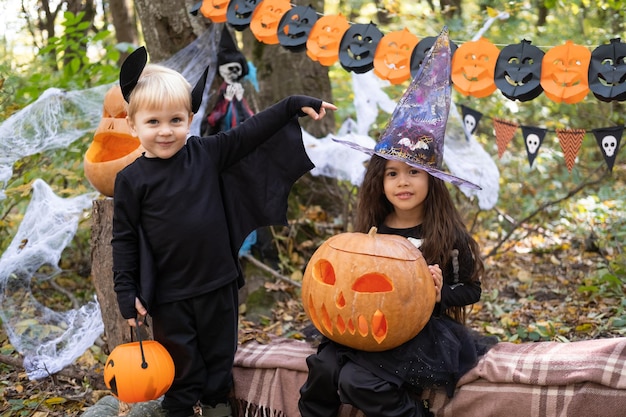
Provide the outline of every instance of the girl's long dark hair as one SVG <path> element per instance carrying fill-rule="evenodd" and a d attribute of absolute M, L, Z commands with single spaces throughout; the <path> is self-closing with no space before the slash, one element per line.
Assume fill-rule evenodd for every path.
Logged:
<path fill-rule="evenodd" d="M 424 217 L 422 225 L 424 243 L 421 249 L 423 255 L 428 264 L 448 265 L 455 244 L 464 244 L 468 245 L 474 258 L 474 269 L 470 277 L 470 281 L 480 281 L 484 271 L 484 265 L 481 258 L 479 245 L 469 233 L 461 216 L 455 206 L 449 191 L 444 181 L 429 174 L 429 189 L 424 205 Z M 394 209 L 384 194 L 383 182 L 386 164 L 387 160 L 374 154 L 369 162 L 359 193 L 355 223 L 355 231 L 367 233 L 372 226 L 379 226 Z M 465 322 L 466 310 L 462 307 L 451 307 L 447 313 L 460 322 Z"/>

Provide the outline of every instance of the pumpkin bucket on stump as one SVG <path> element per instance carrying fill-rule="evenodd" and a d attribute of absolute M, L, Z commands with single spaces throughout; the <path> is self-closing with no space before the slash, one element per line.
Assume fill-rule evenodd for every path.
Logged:
<path fill-rule="evenodd" d="M 302 285 L 302 299 L 305 312 L 319 331 L 334 342 L 365 351 L 382 351 L 396 347 L 416 336 L 425 326 L 433 311 L 436 293 L 432 276 L 420 250 L 403 237 L 395 235 L 379 234 L 374 226 L 369 233 L 343 233 L 333 236 L 320 246 L 313 255 L 304 273 Z"/>
<path fill-rule="evenodd" d="M 154 400 L 162 396 L 170 387 L 174 378 L 174 363 L 169 353 L 159 342 L 152 340 L 142 341 L 138 327 L 137 330 L 138 341 L 117 345 L 107 359 L 104 369 L 104 380 L 105 384 L 116 398 L 123 402 L 130 403 L 144 402 Z"/>

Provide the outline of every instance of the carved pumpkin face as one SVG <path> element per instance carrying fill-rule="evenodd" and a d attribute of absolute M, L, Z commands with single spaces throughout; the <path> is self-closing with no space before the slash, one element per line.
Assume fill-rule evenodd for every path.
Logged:
<path fill-rule="evenodd" d="M 373 22 L 368 24 L 352 24 L 350 28 L 346 31 L 340 43 L 339 56 L 340 63 L 345 70 L 357 73 L 364 73 L 370 71 L 373 67 L 373 62 L 377 45 L 384 35 Z"/>
<path fill-rule="evenodd" d="M 261 42 L 272 45 L 279 43 L 278 36 L 278 29 L 282 16 L 291 9 L 291 4 L 289 0 L 264 0 L 259 3 L 252 16 L 250 24 L 250 29 L 257 39 Z"/>
<path fill-rule="evenodd" d="M 227 9 L 227 21 L 236 31 L 242 31 L 249 27 L 253 13 L 258 5 L 263 0 L 230 0 Z"/>
<path fill-rule="evenodd" d="M 203 16 L 209 19 L 214 23 L 223 23 L 227 21 L 227 16 L 228 4 L 230 0 L 203 0 L 202 5 L 200 8 L 200 11 Z"/>
<path fill-rule="evenodd" d="M 411 56 L 413 51 L 418 42 L 418 38 L 405 28 L 401 31 L 391 32 L 383 36 L 379 43 L 375 53 L 374 62 L 374 73 L 381 79 L 390 81 L 393 84 L 398 84 L 410 78 Z"/>
<path fill-rule="evenodd" d="M 142 353 L 139 342 L 126 343 L 117 346 L 108 357 L 104 367 L 104 383 L 112 392 L 115 397 L 124 402 L 130 403 L 143 402 L 157 399 L 169 389 L 173 381 L 175 372 L 173 360 L 165 348 L 158 342 L 152 340 L 142 341 L 145 362 L 142 358 Z"/>
<path fill-rule="evenodd" d="M 310 6 L 295 6 L 282 16 L 278 28 L 278 38 L 280 45 L 294 52 L 302 52 L 306 47 L 306 43 L 312 28 L 318 19 L 315 9 Z"/>
<path fill-rule="evenodd" d="M 83 167 L 85 176 L 95 189 L 107 197 L 113 197 L 115 178 L 118 172 L 138 158 L 145 150 L 137 137 L 132 136 L 126 118 L 126 103 L 123 97 L 119 86 L 113 86 L 105 95 L 103 107 L 103 116 L 98 127 L 95 132 L 93 140 L 86 152 L 83 162 Z"/>
<path fill-rule="evenodd" d="M 351 25 L 343 15 L 339 14 L 337 15 L 326 15 L 318 19 L 313 26 L 306 43 L 307 55 L 311 60 L 318 61 L 321 65 L 328 66 L 333 65 L 338 59 L 340 43 L 344 35 Z"/>
<path fill-rule="evenodd" d="M 570 41 L 566 41 L 564 45 L 557 46 L 552 48 L 545 53 L 542 63 L 541 84 L 546 95 L 552 100 L 556 102 L 564 102 L 569 104 L 573 104 L 583 100 L 589 91 L 588 80 L 588 72 L 591 55 L 591 52 L 584 46 L 575 44 Z"/>
<path fill-rule="evenodd" d="M 543 89 L 540 82 L 541 76 L 541 64 L 544 56 L 544 52 L 538 48 L 532 45 L 530 41 L 522 40 L 521 43 L 514 45 L 509 45 L 503 48 L 498 57 L 495 70 L 495 81 L 496 85 L 501 91 L 504 96 L 511 100 L 518 100 L 523 102 L 534 99 L 542 93 Z"/>
<path fill-rule="evenodd" d="M 626 43 L 620 42 L 620 38 L 614 38 L 607 44 L 598 46 L 591 54 L 591 59 L 588 74 L 589 80 L 589 87 L 597 99 L 607 102 L 615 100 L 626 101 Z"/>
<path fill-rule="evenodd" d="M 465 96 L 469 95 L 479 98 L 486 97 L 495 91 L 496 87 L 494 79 L 495 67 L 500 50 L 485 38 L 481 37 L 478 41 L 471 41 L 460 45 L 452 58 L 452 71 L 451 76 L 455 89 Z"/>
<path fill-rule="evenodd" d="M 364 351 L 382 351 L 398 346 L 416 336 L 430 318 L 435 302 L 435 289 L 432 277 L 421 252 L 405 238 L 395 235 L 376 234 L 376 228 L 368 233 L 344 233 L 333 236 L 320 246 L 313 255 L 305 271 L 301 293 L 305 312 L 319 331 L 335 342 Z"/>

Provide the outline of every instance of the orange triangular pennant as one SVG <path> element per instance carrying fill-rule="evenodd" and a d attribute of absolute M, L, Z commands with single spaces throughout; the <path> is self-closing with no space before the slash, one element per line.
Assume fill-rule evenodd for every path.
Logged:
<path fill-rule="evenodd" d="M 494 118 L 494 127 L 498 150 L 498 157 L 501 158 L 508 145 L 512 139 L 516 131 L 519 126 L 517 123 L 503 120 L 503 119 Z"/>
<path fill-rule="evenodd" d="M 567 168 L 571 172 L 582 143 L 583 138 L 586 132 L 586 129 L 556 129 L 556 133 L 561 147 L 564 153 L 564 156 Z"/>

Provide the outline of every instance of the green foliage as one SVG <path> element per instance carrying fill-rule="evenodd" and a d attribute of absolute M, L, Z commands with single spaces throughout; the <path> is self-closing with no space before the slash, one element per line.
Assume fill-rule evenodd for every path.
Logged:
<path fill-rule="evenodd" d="M 18 104 L 22 107 L 40 96 L 42 92 L 51 87 L 68 90 L 79 90 L 113 82 L 117 76 L 119 71 L 118 62 L 120 55 L 113 42 L 113 35 L 107 30 L 101 30 L 94 34 L 89 29 L 93 23 L 84 20 L 84 11 L 76 15 L 70 12 L 64 12 L 61 35 L 49 38 L 47 45 L 40 50 L 36 58 L 32 63 L 26 75 L 15 81 L 15 98 L 19 99 Z"/>

